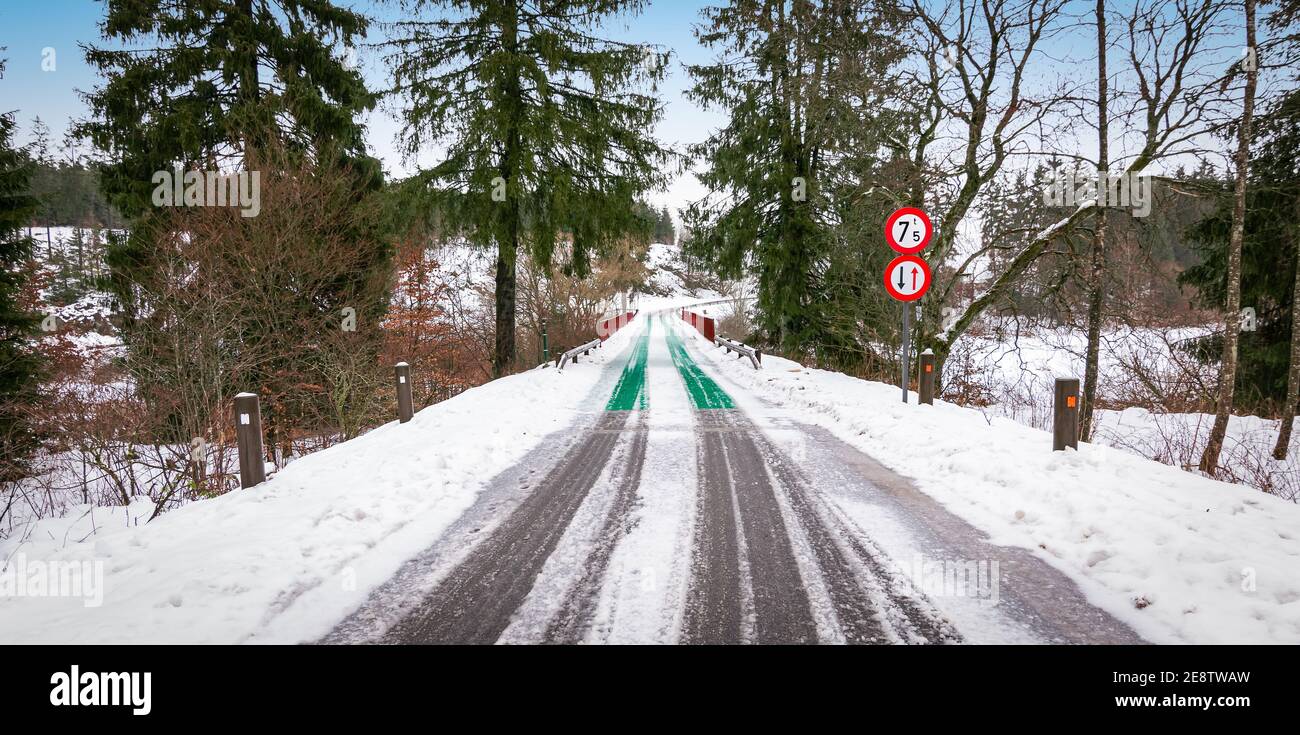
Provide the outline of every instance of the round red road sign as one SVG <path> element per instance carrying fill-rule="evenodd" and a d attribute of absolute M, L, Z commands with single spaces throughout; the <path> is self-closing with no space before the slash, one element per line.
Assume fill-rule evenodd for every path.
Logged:
<path fill-rule="evenodd" d="M 913 255 L 902 255 L 892 260 L 886 268 L 884 275 L 884 284 L 889 294 L 896 300 L 908 302 L 921 298 L 928 289 L 931 281 L 931 272 L 927 263 L 922 259 Z"/>
<path fill-rule="evenodd" d="M 885 227 L 886 240 L 890 247 L 901 254 L 912 255 L 924 249 L 929 243 L 933 234 L 933 225 L 927 214 L 919 208 L 911 207 L 903 207 L 893 212 L 887 220 Z"/>

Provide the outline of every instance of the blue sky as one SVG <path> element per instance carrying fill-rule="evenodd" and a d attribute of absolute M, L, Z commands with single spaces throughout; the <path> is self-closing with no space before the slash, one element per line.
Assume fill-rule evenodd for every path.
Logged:
<path fill-rule="evenodd" d="M 19 126 L 18 143 L 28 142 L 32 119 L 38 116 L 50 127 L 57 147 L 70 120 L 85 115 L 87 110 L 77 91 L 90 91 L 98 82 L 97 72 L 86 64 L 79 43 L 98 42 L 103 5 L 93 0 L 3 0 L 0 4 L 0 45 L 8 62 L 0 88 L 0 111 L 15 111 Z M 614 39 L 654 43 L 673 49 L 675 56 L 671 74 L 659 91 L 666 103 L 665 117 L 656 131 L 661 140 L 674 144 L 697 143 L 724 120 L 716 111 L 703 111 L 682 94 L 690 82 L 680 63 L 699 63 L 711 57 L 696 41 L 691 30 L 706 2 L 658 0 L 636 17 L 612 17 L 604 33 Z M 393 140 L 400 125 L 389 111 L 381 108 L 367 118 L 368 143 L 390 172 L 400 174 L 409 172 L 398 156 Z M 647 197 L 653 202 L 676 208 L 705 193 L 693 176 L 685 175 L 664 192 Z M 386 71 L 376 52 L 361 52 L 362 71 L 374 88 L 386 84 Z M 352 5 L 388 18 L 395 14 L 394 6 L 357 3 Z M 53 49 L 54 70 L 42 70 L 45 49 Z M 382 31 L 373 29 L 372 40 Z"/>
<path fill-rule="evenodd" d="M 0 44 L 9 63 L 0 85 L 0 111 L 17 111 L 20 144 L 28 141 L 32 119 L 38 116 L 51 127 L 56 145 L 71 119 L 86 115 L 86 108 L 77 92 L 92 89 L 98 82 L 97 74 L 85 62 L 78 44 L 97 41 L 104 6 L 94 0 L 0 0 Z M 656 132 L 660 139 L 676 147 L 700 141 L 726 121 L 718 111 L 701 109 L 684 97 L 690 81 L 681 64 L 709 62 L 713 54 L 699 45 L 691 32 L 703 6 L 720 3 L 695 0 L 653 0 L 640 15 L 608 18 L 603 32 L 607 37 L 629 41 L 654 43 L 672 49 L 675 55 L 669 77 L 659 91 L 666 104 L 665 116 Z M 1044 51 L 1057 60 L 1042 67 L 1052 73 L 1034 76 L 1035 82 L 1050 83 L 1050 77 L 1066 73 L 1078 63 L 1091 70 L 1092 39 L 1088 28 L 1076 28 L 1044 43 Z M 400 160 L 393 141 L 400 127 L 391 110 L 381 107 L 366 118 L 369 145 L 391 174 L 405 175 L 411 168 Z M 654 204 L 666 204 L 674 210 L 707 192 L 689 172 L 679 178 L 665 191 L 648 196 Z M 377 51 L 362 51 L 360 59 L 364 75 L 374 89 L 387 86 L 387 71 Z M 385 21 L 400 16 L 397 3 L 358 2 L 353 5 Z M 1227 51 L 1234 52 L 1237 32 L 1235 27 L 1230 38 L 1218 40 Z M 48 49 L 54 50 L 54 69 L 46 71 L 41 66 Z M 1074 139 L 1088 149 L 1086 128 L 1075 130 Z M 1081 3 L 1071 9 L 1077 13 L 1091 13 L 1091 4 Z M 380 40 L 383 30 L 374 27 L 371 40 Z M 430 152 L 415 163 L 428 163 L 436 154 Z"/>

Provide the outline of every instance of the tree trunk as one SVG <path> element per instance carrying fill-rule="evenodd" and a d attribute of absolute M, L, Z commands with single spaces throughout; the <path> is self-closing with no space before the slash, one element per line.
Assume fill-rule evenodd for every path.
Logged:
<path fill-rule="evenodd" d="M 1097 211 L 1088 288 L 1087 335 L 1083 403 L 1080 420 L 1080 440 L 1086 442 L 1091 440 L 1099 378 L 1099 350 L 1105 293 L 1106 265 L 1105 253 L 1106 243 L 1107 209 L 1104 202 Z M 1105 5 L 1104 0 L 1097 0 L 1096 11 L 1098 53 L 1098 129 L 1099 141 L 1097 167 L 1099 203 L 1102 196 L 1102 185 L 1109 190 L 1108 169 L 1108 81 L 1107 77 Z"/>
<path fill-rule="evenodd" d="M 1246 75 L 1241 122 L 1238 131 L 1238 144 L 1235 156 L 1236 172 L 1232 221 L 1227 264 L 1227 291 L 1224 317 L 1225 331 L 1215 420 L 1209 440 L 1200 462 L 1200 471 L 1213 476 L 1216 472 L 1233 403 L 1239 344 L 1241 312 L 1241 265 L 1246 207 L 1246 180 L 1257 72 L 1256 58 L 1248 56 L 1242 61 Z M 1256 48 L 1255 29 L 1256 0 L 1245 0 L 1247 47 L 1253 55 Z"/>
<path fill-rule="evenodd" d="M 514 237 L 498 243 L 498 254 L 495 279 L 495 349 L 493 363 L 493 378 L 500 377 L 509 373 L 513 366 L 516 346 L 515 339 L 517 227 L 511 227 Z"/>
<path fill-rule="evenodd" d="M 1293 229 L 1293 245 L 1296 252 L 1295 277 L 1292 296 L 1291 325 L 1291 344 L 1290 361 L 1286 393 L 1283 402 L 1278 438 L 1272 456 L 1279 461 L 1285 459 L 1288 452 L 1297 406 L 1300 401 L 1300 233 Z M 1298 196 L 1295 205 L 1297 217 L 1300 218 L 1300 196 Z"/>
<path fill-rule="evenodd" d="M 515 362 L 516 296 L 517 287 L 516 266 L 520 235 L 520 209 L 521 183 L 518 179 L 521 146 L 518 117 L 522 106 L 522 92 L 517 74 L 507 76 L 505 93 L 514 108 L 508 118 L 507 128 L 504 132 L 505 146 L 500 172 L 506 188 L 504 228 L 497 244 L 498 254 L 495 278 L 495 345 L 492 369 L 493 378 L 502 377 L 512 370 Z M 502 37 L 505 48 L 513 54 L 518 52 L 518 8 L 513 2 L 507 10 Z"/>
<path fill-rule="evenodd" d="M 256 102 L 260 96 L 258 58 L 258 49 L 255 41 L 246 41 L 240 50 L 242 54 L 239 60 L 240 66 L 235 70 L 238 77 L 238 94 L 241 102 L 247 104 Z M 253 0 L 240 0 L 239 7 L 240 12 L 251 26 L 256 23 L 253 10 Z"/>

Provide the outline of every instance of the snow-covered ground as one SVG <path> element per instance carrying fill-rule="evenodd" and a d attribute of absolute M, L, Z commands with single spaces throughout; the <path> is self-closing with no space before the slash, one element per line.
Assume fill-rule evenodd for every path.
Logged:
<path fill-rule="evenodd" d="M 725 295 L 716 290 L 698 285 L 694 281 L 717 280 L 696 277 L 691 274 L 682 256 L 681 248 L 677 245 L 661 243 L 651 243 L 648 248 L 646 265 L 650 273 L 645 289 L 654 295 L 672 300 L 709 301 L 725 298 Z"/>
<path fill-rule="evenodd" d="M 1099 409 L 1093 442 L 1187 469 L 1195 469 L 1215 418 L 1211 414 L 1160 410 L 1158 406 L 1187 400 L 1217 381 L 1214 366 L 1202 366 L 1178 347 L 1184 341 L 1208 333 L 1204 328 L 1146 329 L 1115 328 L 1104 332 L 1099 361 L 1101 398 L 1113 404 L 1133 405 L 1122 410 Z M 1024 326 L 1009 320 L 989 322 L 982 334 L 961 337 L 944 373 L 947 381 L 965 380 L 977 386 L 976 403 L 988 403 L 979 409 L 988 415 L 1009 418 L 1034 428 L 1050 429 L 1054 378 L 1061 376 L 1083 377 L 1085 337 L 1076 330 Z M 1287 458 L 1279 462 L 1271 457 L 1280 422 L 1253 416 L 1232 416 L 1220 464 L 1226 478 L 1290 500 L 1300 500 L 1300 442 L 1293 441 Z"/>
<path fill-rule="evenodd" d="M 1100 412 L 1096 441 L 1075 452 L 1052 453 L 1047 432 L 1053 377 L 1082 372 L 1082 336 L 1065 330 L 1021 330 L 1003 328 L 961 338 L 951 369 L 964 359 L 972 377 L 989 391 L 982 407 L 902 405 L 896 387 L 813 370 L 771 355 L 760 372 L 698 344 L 726 377 L 753 394 L 738 396 L 742 407 L 761 396 L 832 432 L 900 473 L 998 543 L 1028 548 L 1074 578 L 1092 601 L 1155 642 L 1300 642 L 1300 505 L 1282 500 L 1300 486 L 1300 446 L 1280 463 L 1267 458 L 1278 423 L 1253 417 L 1233 417 L 1223 463 L 1240 481 L 1276 494 L 1211 480 L 1178 468 L 1193 464 L 1213 417 L 1195 413 L 1156 413 L 1140 408 Z M 589 361 L 558 372 L 545 368 L 498 380 L 422 411 L 408 425 L 389 424 L 346 443 L 292 462 L 261 487 L 200 501 L 147 522 L 155 508 L 144 498 L 112 509 L 80 505 L 0 542 L 0 562 L 29 564 L 99 562 L 104 566 L 103 606 L 87 608 L 82 597 L 0 594 L 0 642 L 232 642 L 298 640 L 323 633 L 466 511 L 492 475 L 518 461 L 547 434 L 569 424 L 607 362 L 616 359 L 636 330 L 623 330 Z M 1200 331 L 1108 333 L 1102 361 L 1102 395 L 1126 396 L 1136 369 L 1146 372 L 1159 390 L 1176 391 L 1199 370 L 1172 345 Z M 644 570 L 680 582 L 672 551 L 691 521 L 683 495 L 665 492 L 616 553 L 611 568 Z M 644 313 L 690 307 L 722 319 L 737 307 L 724 293 L 686 289 L 669 264 L 677 257 L 673 246 L 655 245 L 649 255 L 661 295 L 641 294 L 633 305 Z M 693 476 L 692 463 L 667 447 L 688 430 L 689 410 L 654 416 L 645 478 L 670 490 L 674 478 Z M 454 246 L 440 256 L 440 268 L 452 293 L 466 300 L 481 297 L 490 263 L 481 252 Z M 646 591 L 627 585 L 603 593 L 598 624 L 639 631 L 644 640 L 673 626 L 661 616 L 640 621 L 642 630 L 615 619 Z M 62 309 L 59 318 L 90 324 L 108 319 L 102 295 L 93 294 Z M 73 335 L 80 350 L 111 355 L 121 349 L 116 338 L 90 330 Z"/>
<path fill-rule="evenodd" d="M 720 321 L 744 308 L 743 304 L 752 304 L 752 296 L 755 287 L 753 283 L 725 283 L 727 292 L 706 288 L 689 288 L 684 282 L 686 268 L 679 246 L 653 242 L 649 247 L 647 265 L 651 272 L 648 288 L 651 293 L 636 294 L 635 306 L 647 312 L 661 311 L 672 312 L 687 308 Z"/>
<path fill-rule="evenodd" d="M 466 510 L 493 475 L 517 462 L 546 435 L 569 424 L 608 360 L 618 359 L 633 330 L 621 330 L 588 360 L 559 372 L 552 368 L 538 369 L 492 382 L 422 410 L 407 424 L 390 423 L 353 440 L 294 461 L 261 486 L 194 503 L 139 526 L 153 509 L 148 503 L 42 520 L 24 542 L 13 538 L 0 543 L 0 558 L 16 569 L 58 569 L 47 564 L 103 564 L 102 606 L 87 607 L 84 597 L 0 594 L 0 643 L 181 642 L 245 642 L 269 628 L 294 641 L 311 631 L 322 634 Z"/>
<path fill-rule="evenodd" d="M 1300 506 L 1241 485 L 1220 482 L 1101 445 L 1081 444 L 1079 451 L 1051 452 L 1051 434 L 1003 417 L 942 402 L 929 406 L 901 403 L 898 387 L 813 369 L 776 357 L 765 357 L 761 372 L 722 354 L 697 337 L 700 351 L 729 379 L 815 425 L 819 425 L 903 475 L 956 514 L 989 534 L 993 543 L 1028 548 L 1076 580 L 1090 599 L 1154 642 L 1243 643 L 1300 643 Z"/>
<path fill-rule="evenodd" d="M 594 358 L 564 370 L 538 369 L 487 384 L 420 412 L 408 425 L 392 424 L 294 462 L 262 486 L 195 503 L 141 525 L 152 509 L 146 502 L 41 521 L 26 542 L 0 542 L 0 557 L 29 569 L 50 563 L 102 563 L 102 605 L 87 607 L 85 596 L 0 596 L 0 642 L 264 642 L 309 640 L 324 633 L 465 513 L 494 474 L 518 462 L 548 434 L 571 423 L 608 362 L 621 360 L 635 328 L 618 332 Z M 1300 643 L 1300 507 L 1241 485 L 1222 483 L 1104 446 L 1083 444 L 1079 451 L 1051 452 L 1049 434 L 1006 418 L 941 402 L 933 406 L 900 403 L 897 387 L 803 367 L 771 356 L 759 372 L 695 338 L 695 350 L 732 385 L 739 406 L 750 412 L 761 398 L 809 424 L 822 426 L 899 473 L 999 544 L 1027 548 L 1073 578 L 1090 599 L 1154 642 Z M 668 446 L 690 436 L 690 413 L 666 367 L 650 379 L 667 382 L 656 396 L 673 396 L 653 420 L 644 478 L 657 489 L 654 498 L 610 562 L 622 584 L 603 590 L 596 625 L 654 640 L 674 629 L 671 589 L 681 593 L 680 543 L 690 535 L 690 495 L 674 482 L 693 476 L 691 457 Z M 645 608 L 645 598 L 663 601 L 661 613 L 629 624 L 620 611 Z M 649 587 L 633 580 L 652 573 Z"/>

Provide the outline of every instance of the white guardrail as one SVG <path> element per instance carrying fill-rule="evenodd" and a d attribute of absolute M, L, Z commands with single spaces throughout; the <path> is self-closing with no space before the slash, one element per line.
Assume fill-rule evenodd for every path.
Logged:
<path fill-rule="evenodd" d="M 562 371 L 566 364 L 571 360 L 576 363 L 578 356 L 587 354 L 593 349 L 599 348 L 602 342 L 599 338 L 564 352 L 557 360 L 557 368 Z"/>
<path fill-rule="evenodd" d="M 741 356 L 748 357 L 756 370 L 761 368 L 761 350 L 759 349 L 747 346 L 742 343 L 722 337 L 714 337 L 715 346 L 726 348 L 728 354 L 733 352 L 737 353 L 738 360 Z"/>

